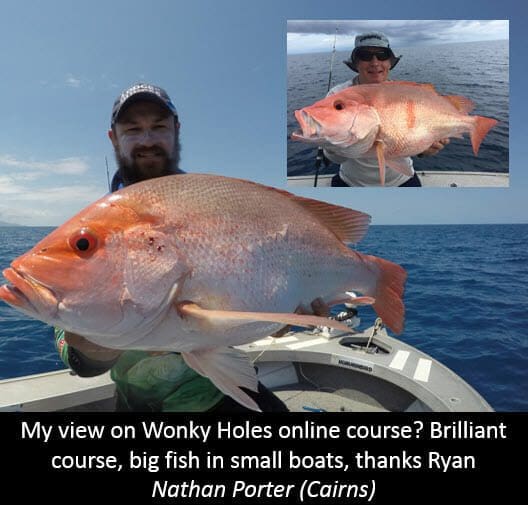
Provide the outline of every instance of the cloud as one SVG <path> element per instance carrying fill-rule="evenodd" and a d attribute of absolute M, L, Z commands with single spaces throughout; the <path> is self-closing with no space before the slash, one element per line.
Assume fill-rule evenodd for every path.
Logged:
<path fill-rule="evenodd" d="M 5 154 L 0 156 L 0 219 L 4 221 L 35 226 L 44 226 L 60 224 L 90 203 L 100 198 L 107 190 L 101 177 L 90 173 L 90 168 L 86 159 L 81 157 L 71 157 L 50 161 L 38 161 Z"/>
<path fill-rule="evenodd" d="M 33 201 L 52 204 L 59 201 L 63 206 L 70 203 L 87 204 L 103 196 L 104 192 L 101 187 L 93 185 L 89 186 L 83 185 L 61 186 L 45 188 L 40 188 L 37 190 L 31 190 L 25 189 L 16 195 L 17 201 Z"/>
<path fill-rule="evenodd" d="M 78 157 L 63 158 L 55 161 L 38 161 L 17 159 L 16 157 L 9 155 L 0 155 L 0 168 L 1 166 L 31 171 L 35 171 L 49 174 L 72 175 L 80 175 L 85 173 L 89 167 L 85 159 Z"/>
<path fill-rule="evenodd" d="M 12 223 L 39 226 L 59 225 L 75 214 L 84 207 L 102 197 L 105 193 L 105 187 L 94 185 L 65 185 L 54 187 L 34 188 L 22 187 L 0 176 L 0 219 Z"/>
<path fill-rule="evenodd" d="M 66 85 L 70 87 L 77 88 L 79 88 L 81 84 L 81 80 L 75 77 L 71 74 L 69 74 L 66 79 Z"/>
<path fill-rule="evenodd" d="M 7 175 L 2 175 L 4 176 L 0 176 L 0 195 L 4 196 L 5 195 L 17 195 L 21 193 L 24 189 L 22 186 L 18 185 L 12 177 Z"/>
<path fill-rule="evenodd" d="M 353 47 L 355 35 L 368 31 L 381 31 L 387 35 L 393 47 L 406 47 L 447 43 L 505 39 L 509 39 L 509 22 L 504 20 L 356 20 L 292 20 L 287 22 L 288 40 L 288 53 L 324 51 L 330 51 L 336 28 L 338 28 L 336 50 L 348 50 Z"/>
<path fill-rule="evenodd" d="M 327 20 L 323 21 L 313 20 L 306 21 L 302 20 L 296 21 L 294 20 L 287 23 L 287 29 L 288 33 L 310 34 L 321 34 L 334 35 L 337 27 L 338 35 L 356 35 L 359 33 L 367 31 L 382 31 L 388 35 L 397 36 L 404 36 L 414 37 L 416 32 L 427 32 L 433 29 L 440 30 L 466 22 L 455 20 L 412 20 L 410 21 L 402 20 Z"/>
<path fill-rule="evenodd" d="M 26 208 L 22 207 L 18 208 L 13 208 L 12 206 L 0 205 L 0 220 L 8 223 L 17 224 L 33 224 L 43 222 L 49 222 L 49 221 L 57 218 L 57 212 L 50 208 Z"/>

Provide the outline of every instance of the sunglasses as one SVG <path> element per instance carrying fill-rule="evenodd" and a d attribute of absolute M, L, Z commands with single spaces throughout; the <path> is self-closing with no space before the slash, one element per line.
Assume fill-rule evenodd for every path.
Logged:
<path fill-rule="evenodd" d="M 384 61 L 388 60 L 391 56 L 391 51 L 387 49 L 382 49 L 384 50 L 376 51 L 362 50 L 358 50 L 355 55 L 359 60 L 368 62 L 372 61 L 374 55 L 380 61 Z"/>

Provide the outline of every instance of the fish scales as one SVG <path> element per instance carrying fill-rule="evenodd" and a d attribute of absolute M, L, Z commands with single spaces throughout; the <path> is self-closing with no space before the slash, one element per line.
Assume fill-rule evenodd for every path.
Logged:
<path fill-rule="evenodd" d="M 359 93 L 369 105 L 373 106 L 380 116 L 381 126 L 379 139 L 385 143 L 385 152 L 387 156 L 411 156 L 428 148 L 435 140 L 452 136 L 457 136 L 468 130 L 471 123 L 464 116 L 451 102 L 444 97 L 439 95 L 429 86 L 411 85 L 401 85 L 389 83 L 388 86 L 380 87 L 376 85 L 360 86 Z"/>
<path fill-rule="evenodd" d="M 186 177 L 167 182 L 161 180 L 149 187 L 148 194 L 142 196 L 143 188 L 130 187 L 129 198 L 145 197 L 154 210 L 166 215 L 163 221 L 171 227 L 178 238 L 178 247 L 187 257 L 201 255 L 200 262 L 194 265 L 192 276 L 181 296 L 215 308 L 226 303 L 225 293 L 236 293 L 237 301 L 231 296 L 231 308 L 254 310 L 257 306 L 266 311 L 276 310 L 288 300 L 290 305 L 287 309 L 293 311 L 299 302 L 300 291 L 306 288 L 301 283 L 290 280 L 319 277 L 313 284 L 318 290 L 328 282 L 328 278 L 342 277 L 342 271 L 350 267 L 348 258 L 349 251 L 332 233 L 292 200 L 273 190 L 262 191 L 262 187 L 248 182 L 218 179 L 214 184 L 208 179 Z M 320 266 L 321 258 L 326 258 L 324 269 Z M 308 292 L 306 296 L 315 298 L 316 294 Z M 224 261 L 217 261 L 220 255 Z M 326 276 L 326 283 L 320 284 Z"/>

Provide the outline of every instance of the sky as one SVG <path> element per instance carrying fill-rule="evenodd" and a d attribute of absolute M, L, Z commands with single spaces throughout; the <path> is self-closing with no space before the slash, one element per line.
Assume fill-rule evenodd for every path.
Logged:
<path fill-rule="evenodd" d="M 0 111 L 0 220 L 25 225 L 58 225 L 107 192 L 106 156 L 111 174 L 115 169 L 113 150 L 107 136 L 112 103 L 121 91 L 136 82 L 150 82 L 166 88 L 176 106 L 181 120 L 182 168 L 189 172 L 212 173 L 247 179 L 286 189 L 286 74 L 287 20 L 343 20 L 341 30 L 350 29 L 350 40 L 361 22 L 379 18 L 382 13 L 386 20 L 416 19 L 445 21 L 419 31 L 411 20 L 391 24 L 389 33 L 398 44 L 441 43 L 473 37 L 507 38 L 505 23 L 453 22 L 454 12 L 459 19 L 510 20 L 510 189 L 435 188 L 337 188 L 299 188 L 297 194 L 351 207 L 372 214 L 372 224 L 527 222 L 528 198 L 526 96 L 526 62 L 524 16 L 518 1 L 502 0 L 424 2 L 379 0 L 374 7 L 370 2 L 291 0 L 224 0 L 162 1 L 112 0 L 87 2 L 3 0 L 0 21 Z M 321 39 L 329 50 L 333 34 L 328 21 Z M 296 37 L 298 48 L 305 35 L 290 22 L 290 37 Z M 379 21 L 380 28 L 387 29 L 386 21 Z"/>
<path fill-rule="evenodd" d="M 451 19 L 417 20 L 308 20 L 290 20 L 287 24 L 287 50 L 288 54 L 327 52 L 333 47 L 334 39 L 336 43 L 336 51 L 351 51 L 354 47 L 354 39 L 357 34 L 372 31 L 381 31 L 389 38 L 391 45 L 397 51 L 398 47 L 407 47 L 444 44 L 449 43 L 494 40 L 507 40 L 509 36 L 509 25 L 508 20 L 455 20 Z"/>

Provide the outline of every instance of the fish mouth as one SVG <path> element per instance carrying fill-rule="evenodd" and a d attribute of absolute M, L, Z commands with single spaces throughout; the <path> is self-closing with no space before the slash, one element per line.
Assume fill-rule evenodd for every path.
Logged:
<path fill-rule="evenodd" d="M 301 131 L 298 130 L 292 133 L 292 139 L 296 140 L 313 141 L 321 139 L 322 125 L 303 109 L 301 110 L 296 110 L 294 114 L 301 128 Z"/>
<path fill-rule="evenodd" d="M 58 303 L 56 295 L 49 287 L 45 286 L 31 276 L 12 267 L 9 267 L 2 272 L 4 276 L 10 283 L 0 286 L 0 299 L 20 310 L 32 314 L 48 317 L 53 316 L 57 311 Z"/>

